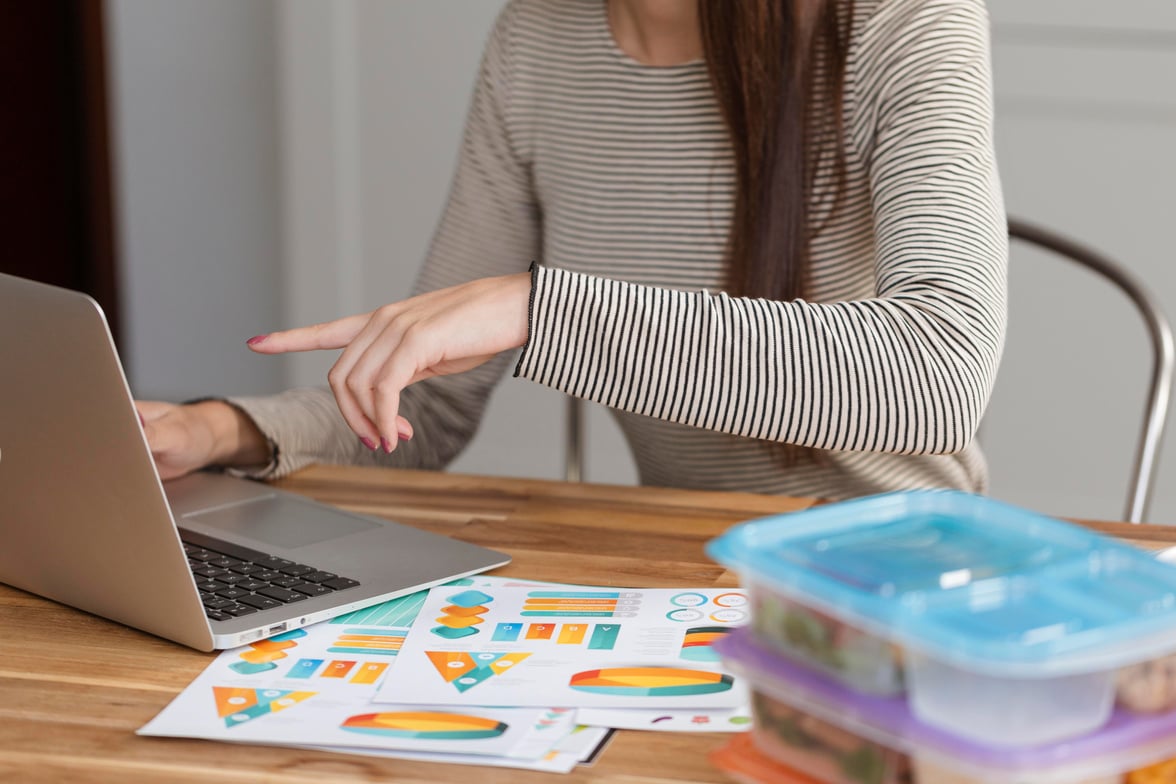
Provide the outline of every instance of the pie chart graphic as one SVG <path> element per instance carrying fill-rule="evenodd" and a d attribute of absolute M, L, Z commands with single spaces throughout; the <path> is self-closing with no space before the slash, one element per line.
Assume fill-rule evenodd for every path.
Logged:
<path fill-rule="evenodd" d="M 508 725 L 497 720 L 474 715 L 450 713 L 435 711 L 401 711 L 372 713 L 352 716 L 344 721 L 340 728 L 347 731 L 391 738 L 408 738 L 422 740 L 469 740 L 493 738 L 500 736 L 508 729 Z"/>
<path fill-rule="evenodd" d="M 732 688 L 733 678 L 723 673 L 661 666 L 607 668 L 580 672 L 572 676 L 569 682 L 570 688 L 586 693 L 636 697 L 694 696 L 722 692 Z"/>

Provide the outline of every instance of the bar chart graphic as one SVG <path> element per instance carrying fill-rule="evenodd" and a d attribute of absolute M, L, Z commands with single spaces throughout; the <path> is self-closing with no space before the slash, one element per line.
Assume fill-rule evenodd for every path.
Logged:
<path fill-rule="evenodd" d="M 329 652 L 342 654 L 396 656 L 400 650 L 407 634 L 406 630 L 362 627 L 346 628 L 328 649 Z"/>
<path fill-rule="evenodd" d="M 530 591 L 525 599 L 521 615 L 525 617 L 635 617 L 641 602 L 641 594 L 633 592 L 603 591 L 543 591 Z"/>
<path fill-rule="evenodd" d="M 572 623 L 561 624 L 546 623 L 500 622 L 495 625 L 491 638 L 491 642 L 514 643 L 522 639 L 530 643 L 554 643 L 558 645 L 582 645 L 586 643 L 590 650 L 609 650 L 615 648 L 622 625 L 615 623 L 602 624 Z"/>
<path fill-rule="evenodd" d="M 328 660 L 313 658 L 304 658 L 299 660 L 285 673 L 285 678 L 308 680 L 315 677 L 344 680 L 350 683 L 360 685 L 375 684 L 387 669 L 389 664 L 385 661 Z"/>

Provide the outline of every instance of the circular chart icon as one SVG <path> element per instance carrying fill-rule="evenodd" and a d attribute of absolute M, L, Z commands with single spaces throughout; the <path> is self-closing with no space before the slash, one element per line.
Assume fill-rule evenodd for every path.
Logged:
<path fill-rule="evenodd" d="M 748 598 L 742 593 L 731 592 L 718 595 L 713 599 L 713 603 L 721 607 L 730 608 L 743 607 L 748 604 Z"/>
<path fill-rule="evenodd" d="M 681 607 L 697 607 L 707 603 L 708 599 L 704 594 L 692 592 L 687 592 L 673 596 L 670 600 L 672 604 Z"/>
<path fill-rule="evenodd" d="M 747 617 L 746 613 L 742 610 L 732 609 L 725 609 L 714 612 L 710 617 L 712 620 L 723 623 L 737 623 L 743 620 Z"/>

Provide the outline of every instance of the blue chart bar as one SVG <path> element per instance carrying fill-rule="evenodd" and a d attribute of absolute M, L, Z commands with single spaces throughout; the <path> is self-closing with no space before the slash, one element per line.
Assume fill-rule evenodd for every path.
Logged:
<path fill-rule="evenodd" d="M 298 678 L 305 679 L 310 678 L 323 663 L 323 659 L 300 659 L 291 669 L 285 677 L 292 678 Z"/>
<path fill-rule="evenodd" d="M 579 598 L 602 599 L 615 599 L 620 597 L 619 592 L 596 591 L 588 592 L 580 592 L 570 591 L 566 592 L 554 591 L 535 591 L 527 593 L 528 597 L 535 598 Z"/>
<path fill-rule="evenodd" d="M 620 624 L 595 624 L 588 646 L 589 649 L 604 650 L 610 650 L 614 648 L 616 643 L 620 628 Z"/>
<path fill-rule="evenodd" d="M 512 642 L 517 641 L 523 627 L 522 623 L 498 623 L 491 641 Z"/>

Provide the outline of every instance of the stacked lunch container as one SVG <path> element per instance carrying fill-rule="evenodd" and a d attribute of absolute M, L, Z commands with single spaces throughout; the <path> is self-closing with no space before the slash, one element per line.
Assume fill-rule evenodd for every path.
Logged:
<path fill-rule="evenodd" d="M 739 572 L 752 604 L 752 623 L 715 643 L 727 667 L 752 687 L 754 723 L 750 737 L 737 737 L 713 759 L 737 781 L 861 784 L 1176 784 L 1176 567 L 1157 561 L 1145 552 L 1076 526 L 985 498 L 951 491 L 917 491 L 882 495 L 744 523 L 709 544 L 710 556 Z"/>

